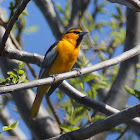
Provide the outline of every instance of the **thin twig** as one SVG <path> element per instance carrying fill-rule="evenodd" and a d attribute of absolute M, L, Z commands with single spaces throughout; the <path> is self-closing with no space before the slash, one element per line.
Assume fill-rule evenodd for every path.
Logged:
<path fill-rule="evenodd" d="M 18 50 L 22 50 L 22 47 L 21 46 L 16 39 L 12 33 L 10 33 L 10 37 L 12 42 Z M 32 75 L 36 80 L 38 77 L 31 65 L 32 64 L 26 63 L 31 72 Z"/>
<path fill-rule="evenodd" d="M 127 7 L 137 11 L 140 11 L 140 1 L 138 0 L 108 0 L 109 2 L 121 4 L 127 6 Z"/>
<path fill-rule="evenodd" d="M 12 33 L 10 33 L 10 37 L 12 42 L 18 50 L 22 50 L 22 48 Z"/>
<path fill-rule="evenodd" d="M 127 127 L 125 129 L 119 136 L 116 140 L 120 140 L 124 134 L 125 134 L 130 127 L 128 124 Z"/>
<path fill-rule="evenodd" d="M 32 64 L 26 63 L 31 72 L 32 75 L 36 80 L 38 77 L 31 65 Z"/>
<path fill-rule="evenodd" d="M 10 20 L 8 24 L 5 32 L 2 38 L 0 45 L 0 52 L 3 53 L 5 46 L 6 42 L 13 27 L 13 26 L 20 15 L 25 8 L 28 3 L 30 0 L 23 0 L 23 1 L 15 12 L 15 13 Z"/>
<path fill-rule="evenodd" d="M 48 104 L 56 120 L 59 125 L 63 124 L 62 123 L 56 111 L 56 110 L 53 105 L 49 97 L 49 95 L 48 97 L 46 93 L 46 96 L 45 96 Z"/>
<path fill-rule="evenodd" d="M 52 32 L 53 32 L 53 34 L 57 39 L 61 39 L 59 38 L 63 35 L 61 34 L 64 33 L 65 29 L 65 27 L 60 18 L 59 13 L 58 15 L 57 11 L 54 6 L 52 0 L 34 0 L 35 4 L 39 7 L 46 20 L 50 27 Z"/>

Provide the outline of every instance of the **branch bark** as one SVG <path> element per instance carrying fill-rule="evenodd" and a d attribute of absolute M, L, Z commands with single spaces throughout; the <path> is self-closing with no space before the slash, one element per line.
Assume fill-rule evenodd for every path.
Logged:
<path fill-rule="evenodd" d="M 10 59 L 14 59 L 22 61 L 28 63 L 37 64 L 35 65 L 41 66 L 42 60 L 43 62 L 44 57 L 39 55 L 35 53 L 29 53 L 21 50 L 15 49 L 17 48 L 12 48 L 9 46 L 10 47 L 6 47 L 2 55 L 0 56 L 4 57 L 8 57 Z"/>
<path fill-rule="evenodd" d="M 108 0 L 109 2 L 116 3 L 127 6 L 127 7 L 132 9 L 136 11 L 140 11 L 140 1 L 138 0 Z"/>
<path fill-rule="evenodd" d="M 69 24 L 67 28 L 68 29 L 72 28 L 77 27 L 79 26 L 80 18 L 81 17 L 82 17 L 90 2 L 90 0 L 81 0 L 83 1 L 79 0 L 73 0 L 72 3 L 72 8 L 71 17 L 69 21 Z"/>
<path fill-rule="evenodd" d="M 128 121 L 140 115 L 140 103 L 132 107 L 126 109 L 118 113 L 108 117 L 105 119 L 94 122 L 87 126 L 79 129 L 78 130 L 67 133 L 60 136 L 58 136 L 54 138 L 50 138 L 49 140 L 78 140 L 76 139 L 80 140 L 83 140 L 91 137 L 102 132 L 107 131 L 120 124 Z"/>
<path fill-rule="evenodd" d="M 35 3 L 39 8 L 44 16 L 44 17 L 48 23 L 54 35 L 58 40 L 59 37 L 59 40 L 62 35 L 63 32 L 64 34 L 65 28 L 62 22 L 61 21 L 61 20 L 57 13 L 51 0 L 34 0 Z"/>
<path fill-rule="evenodd" d="M 25 8 L 28 3 L 30 0 L 23 0 L 23 1 L 15 12 L 15 13 L 10 20 L 8 24 L 5 32 L 1 40 L 0 45 L 0 52 L 2 53 L 5 47 L 6 42 L 13 27 L 13 26 L 20 15 Z"/>
<path fill-rule="evenodd" d="M 15 91 L 27 88 L 29 88 L 33 87 L 47 84 L 51 84 L 55 82 L 57 82 L 61 80 L 64 80 L 69 78 L 76 77 L 93 72 L 94 71 L 96 71 L 105 67 L 108 67 L 116 64 L 126 60 L 133 57 L 134 56 L 138 55 L 140 52 L 140 44 L 138 45 L 134 48 L 128 51 L 127 51 L 120 55 L 116 57 L 109 60 L 104 61 L 94 65 L 93 66 L 81 69 L 78 71 L 79 70 L 75 70 L 68 72 L 56 75 L 55 78 L 51 77 L 46 78 L 33 81 L 25 83 L 24 83 L 13 85 L 6 87 L 0 87 L 0 93 L 3 94 L 3 93 Z"/>

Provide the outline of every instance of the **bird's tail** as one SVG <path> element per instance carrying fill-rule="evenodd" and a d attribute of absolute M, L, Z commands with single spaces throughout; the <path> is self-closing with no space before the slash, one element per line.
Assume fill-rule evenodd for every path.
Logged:
<path fill-rule="evenodd" d="M 32 106 L 31 109 L 30 114 L 30 118 L 36 118 L 38 114 L 39 110 L 43 97 L 43 96 L 46 92 L 50 86 L 51 85 L 42 85 L 44 86 L 39 86 L 37 89 L 37 94 L 34 101 Z"/>

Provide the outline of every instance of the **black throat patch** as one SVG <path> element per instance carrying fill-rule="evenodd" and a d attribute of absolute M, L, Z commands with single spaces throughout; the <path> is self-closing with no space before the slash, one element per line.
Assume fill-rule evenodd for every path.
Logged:
<path fill-rule="evenodd" d="M 79 36 L 79 37 L 76 42 L 77 42 L 76 45 L 76 49 L 78 47 L 81 42 L 83 38 L 83 36 Z"/>

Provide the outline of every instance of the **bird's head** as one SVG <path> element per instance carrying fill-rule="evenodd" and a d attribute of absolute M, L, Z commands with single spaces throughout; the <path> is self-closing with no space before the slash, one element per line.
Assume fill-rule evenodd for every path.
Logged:
<path fill-rule="evenodd" d="M 82 40 L 84 35 L 88 33 L 89 32 L 82 32 L 82 30 L 78 29 L 70 29 L 70 30 L 66 32 L 62 38 L 63 39 L 64 39 L 75 45 L 77 47 L 78 47 Z"/>

